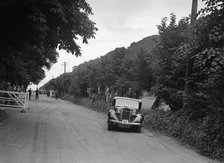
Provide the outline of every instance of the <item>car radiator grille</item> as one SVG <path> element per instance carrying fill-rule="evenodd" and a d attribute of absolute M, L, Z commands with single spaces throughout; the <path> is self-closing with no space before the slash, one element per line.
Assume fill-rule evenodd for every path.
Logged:
<path fill-rule="evenodd" d="M 124 120 L 122 119 L 126 120 L 129 120 L 130 118 L 131 113 L 130 109 L 123 109 L 122 112 L 121 119 Z"/>

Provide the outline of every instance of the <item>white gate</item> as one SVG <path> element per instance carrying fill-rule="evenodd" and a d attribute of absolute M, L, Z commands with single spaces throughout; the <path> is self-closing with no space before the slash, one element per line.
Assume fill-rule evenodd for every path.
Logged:
<path fill-rule="evenodd" d="M 0 108 L 5 108 L 9 109 L 14 108 L 21 108 L 22 113 L 23 112 L 26 112 L 28 108 L 28 103 L 29 95 L 27 91 L 27 93 L 23 92 L 18 92 L 8 91 L 0 90 Z"/>

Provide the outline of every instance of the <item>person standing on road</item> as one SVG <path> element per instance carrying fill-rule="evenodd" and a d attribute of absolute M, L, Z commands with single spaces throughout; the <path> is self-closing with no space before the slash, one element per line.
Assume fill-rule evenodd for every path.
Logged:
<path fill-rule="evenodd" d="M 35 99 L 38 100 L 39 100 L 39 92 L 38 87 L 35 92 Z"/>
<path fill-rule="evenodd" d="M 9 91 L 14 91 L 14 89 L 9 81 L 7 84 L 7 86 L 6 90 Z"/>
<path fill-rule="evenodd" d="M 91 90 L 92 99 L 92 103 L 96 101 L 97 93 L 96 87 L 95 89 L 94 86 Z"/>
<path fill-rule="evenodd" d="M 106 102 L 110 102 L 109 101 L 110 90 L 108 86 L 106 86 L 105 94 L 106 100 Z"/>
<path fill-rule="evenodd" d="M 14 89 L 10 82 L 9 83 L 8 81 L 6 90 L 10 92 L 14 91 Z M 9 100 L 5 102 L 8 104 L 11 105 L 13 104 L 13 101 L 11 100 Z M 6 97 L 10 97 L 8 94 Z"/>
<path fill-rule="evenodd" d="M 55 99 L 57 100 L 59 95 L 58 90 L 55 90 Z"/>
<path fill-rule="evenodd" d="M 29 94 L 29 100 L 31 100 L 32 91 L 31 88 L 28 90 Z"/>

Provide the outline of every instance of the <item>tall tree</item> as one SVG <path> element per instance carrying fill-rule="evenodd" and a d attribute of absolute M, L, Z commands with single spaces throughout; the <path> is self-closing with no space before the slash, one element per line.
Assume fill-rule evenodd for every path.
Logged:
<path fill-rule="evenodd" d="M 0 18 L 3 23 L 0 27 L 0 36 L 1 40 L 0 45 L 0 64 L 2 69 L 0 70 L 1 78 L 9 78 L 5 80 L 10 80 L 13 76 L 6 76 L 11 74 L 16 68 L 12 62 L 13 62 L 12 58 L 16 58 L 16 60 L 20 60 L 21 65 L 24 69 L 25 75 L 21 75 L 19 76 L 25 80 L 38 83 L 38 81 L 44 77 L 44 75 L 34 75 L 28 71 L 28 68 L 32 67 L 33 69 L 42 73 L 44 67 L 48 69 L 57 61 L 57 55 L 56 48 L 63 49 L 77 56 L 81 55 L 80 48 L 76 42 L 79 35 L 83 42 L 87 44 L 87 40 L 93 37 L 96 31 L 95 23 L 90 20 L 88 16 L 92 14 L 92 10 L 88 3 L 84 0 L 36 0 L 12 1 L 4 0 L 0 2 Z"/>
<path fill-rule="evenodd" d="M 154 52 L 158 59 L 156 69 L 155 68 L 156 74 L 155 72 L 157 82 L 154 88 L 155 94 L 158 96 L 153 106 L 154 109 L 159 106 L 161 99 L 170 106 L 171 110 L 177 110 L 182 108 L 182 94 L 184 87 L 184 81 L 185 67 L 186 63 L 183 63 L 184 56 L 178 53 L 179 49 L 184 45 L 187 38 L 187 34 L 186 34 L 189 24 L 189 18 L 182 18 L 177 24 L 176 16 L 172 13 L 170 16 L 170 20 L 167 24 L 168 18 L 163 18 L 160 25 L 158 26 L 160 37 L 160 41 L 154 51 Z"/>

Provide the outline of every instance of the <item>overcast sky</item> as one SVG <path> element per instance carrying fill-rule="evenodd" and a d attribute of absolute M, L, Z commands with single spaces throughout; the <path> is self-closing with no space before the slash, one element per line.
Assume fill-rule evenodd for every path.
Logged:
<path fill-rule="evenodd" d="M 51 70 L 46 72 L 46 78 L 39 83 L 39 87 L 46 83 L 53 78 L 56 78 L 64 72 L 63 62 L 67 63 L 66 71 L 71 72 L 73 66 L 77 66 L 82 63 L 102 56 L 118 47 L 128 47 L 132 42 L 136 42 L 144 38 L 158 33 L 156 25 L 159 25 L 163 17 L 169 17 L 170 13 L 176 14 L 178 20 L 182 17 L 190 15 L 192 0 L 86 0 L 90 5 L 92 9 L 94 15 L 90 15 L 90 19 L 96 23 L 96 27 L 99 29 L 96 34 L 94 39 L 89 40 L 89 43 L 84 45 L 80 44 L 82 51 L 82 56 L 77 58 L 73 55 L 69 54 L 64 51 L 58 51 L 59 55 L 58 62 L 52 66 Z M 201 0 L 199 0 L 199 9 L 202 5 Z M 36 85 L 31 87 L 35 89 Z"/>

